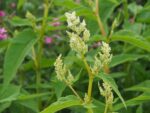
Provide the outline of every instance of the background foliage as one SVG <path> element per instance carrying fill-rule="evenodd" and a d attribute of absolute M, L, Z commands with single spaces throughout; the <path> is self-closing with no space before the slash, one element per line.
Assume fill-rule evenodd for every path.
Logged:
<path fill-rule="evenodd" d="M 113 57 L 112 61 L 110 65 L 111 77 L 115 80 L 119 90 L 127 106 L 126 110 L 121 102 L 115 93 L 114 110 L 123 113 L 150 113 L 150 107 L 150 52 L 150 0 L 99 0 L 99 14 L 103 23 L 106 32 L 106 36 L 102 35 L 96 20 L 93 10 L 88 3 L 87 0 L 55 0 L 52 2 L 44 28 L 44 32 L 43 36 L 38 32 L 33 29 L 33 22 L 26 16 L 29 11 L 35 19 L 36 27 L 40 27 L 43 20 L 44 0 L 0 0 L 0 10 L 5 11 L 6 15 L 5 17 L 0 17 L 0 27 L 4 27 L 7 29 L 9 37 L 7 40 L 0 40 L 0 113 L 37 113 L 43 111 L 40 113 L 53 113 L 59 109 L 58 113 L 85 113 L 85 108 L 81 107 L 80 102 L 73 96 L 69 88 L 63 83 L 57 80 L 53 64 L 56 58 L 60 53 L 64 55 L 65 63 L 71 69 L 76 78 L 76 83 L 72 86 L 83 96 L 87 89 L 88 79 L 86 71 L 81 60 L 75 57 L 75 53 L 71 51 L 68 42 L 68 38 L 65 31 L 67 30 L 66 25 L 66 19 L 64 15 L 65 12 L 76 11 L 78 15 L 85 19 L 87 26 L 91 33 L 91 37 L 89 42 L 90 48 L 87 56 L 88 62 L 92 63 L 94 62 L 91 58 L 100 48 L 93 46 L 97 41 L 106 39 L 110 33 L 112 24 L 116 18 L 117 22 L 117 26 L 113 31 L 110 41 L 110 45 L 112 49 Z M 102 113 L 104 108 L 104 99 L 100 96 L 98 87 L 97 86 L 98 78 L 94 82 L 93 94 L 95 109 L 94 107 L 95 113 Z M 48 36 L 52 38 L 52 43 L 48 44 L 44 43 L 42 46 L 43 50 L 41 56 L 38 53 L 40 42 L 39 36 L 43 37 Z M 39 55 L 39 68 L 36 67 L 34 59 L 33 48 L 36 54 Z M 37 79 L 37 72 L 41 73 L 40 82 Z M 56 21 L 61 24 L 57 26 L 52 24 L 56 22 Z"/>

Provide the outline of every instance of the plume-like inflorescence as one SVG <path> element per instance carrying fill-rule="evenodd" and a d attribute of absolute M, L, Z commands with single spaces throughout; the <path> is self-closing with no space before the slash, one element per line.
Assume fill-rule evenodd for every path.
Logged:
<path fill-rule="evenodd" d="M 93 73 L 96 74 L 98 73 L 100 69 L 104 67 L 105 65 L 109 64 L 112 58 L 112 54 L 110 54 L 111 49 L 107 43 L 103 42 L 102 41 L 101 51 L 97 53 L 99 54 L 96 54 L 93 68 L 91 68 Z"/>
<path fill-rule="evenodd" d="M 89 40 L 90 34 L 89 30 L 86 28 L 86 24 L 84 19 L 81 23 L 81 20 L 80 19 L 77 15 L 76 17 L 76 13 L 74 12 L 70 13 L 66 13 L 65 16 L 67 17 L 68 29 L 69 27 L 72 31 L 71 32 L 67 31 L 67 33 L 70 39 L 70 45 L 71 49 L 77 52 L 78 54 L 83 55 L 87 53 L 88 49 L 88 45 L 85 43 Z"/>
<path fill-rule="evenodd" d="M 114 98 L 111 86 L 107 83 L 105 81 L 103 84 L 103 87 L 102 87 L 99 85 L 100 94 L 105 97 L 106 104 L 107 104 L 110 111 L 112 108 L 113 100 Z"/>
<path fill-rule="evenodd" d="M 55 68 L 55 70 L 57 77 L 58 80 L 63 81 L 69 85 L 70 85 L 74 82 L 74 78 L 69 69 L 67 69 L 66 65 L 63 64 L 61 57 L 61 55 L 59 55 L 54 64 Z"/>

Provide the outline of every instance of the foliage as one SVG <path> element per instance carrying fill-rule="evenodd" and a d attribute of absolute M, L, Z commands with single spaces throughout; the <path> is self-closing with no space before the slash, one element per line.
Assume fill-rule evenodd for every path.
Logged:
<path fill-rule="evenodd" d="M 150 75 L 150 67 L 149 63 L 150 59 L 150 4 L 149 0 L 0 0 L 0 113 L 84 113 L 107 113 L 119 112 L 126 113 L 150 113 Z M 76 12 L 76 17 L 80 16 L 80 21 L 73 27 L 68 25 L 68 23 L 73 21 L 67 19 L 72 17 L 71 12 Z M 59 71 L 65 73 L 64 78 L 58 79 Z M 106 44 L 112 49 L 106 54 L 103 50 L 105 44 L 105 48 L 109 49 Z M 56 69 L 57 64 L 57 60 L 62 63 L 60 67 Z M 57 58 L 61 53 L 60 59 Z M 107 103 L 113 100 L 113 103 Z M 107 91 L 107 95 L 103 93 Z M 83 22 L 84 19 L 87 25 Z"/>

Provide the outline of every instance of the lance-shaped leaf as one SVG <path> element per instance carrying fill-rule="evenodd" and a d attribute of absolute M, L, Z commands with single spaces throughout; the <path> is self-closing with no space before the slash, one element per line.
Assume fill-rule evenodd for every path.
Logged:
<path fill-rule="evenodd" d="M 21 32 L 15 37 L 14 37 L 7 50 L 5 55 L 4 64 L 4 76 L 3 74 L 4 82 L 4 86 L 8 85 L 10 81 L 14 78 L 17 72 L 17 70 L 23 61 L 25 57 L 29 52 L 35 43 L 36 43 L 37 39 L 35 34 L 31 29 L 27 29 Z"/>

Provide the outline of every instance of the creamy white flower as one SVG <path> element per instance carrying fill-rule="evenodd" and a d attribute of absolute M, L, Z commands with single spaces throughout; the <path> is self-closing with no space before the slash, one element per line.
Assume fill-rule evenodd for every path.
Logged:
<path fill-rule="evenodd" d="M 90 36 L 90 34 L 89 30 L 85 29 L 83 33 L 83 37 L 84 41 L 88 41 Z"/>
<path fill-rule="evenodd" d="M 94 65 L 92 69 L 91 67 L 91 69 L 93 73 L 93 74 L 97 74 L 101 68 L 102 68 L 106 65 L 109 64 L 112 58 L 112 54 L 110 54 L 111 49 L 107 43 L 103 42 L 102 41 L 101 51 L 99 52 L 98 53 L 95 57 Z"/>
<path fill-rule="evenodd" d="M 77 53 L 84 54 L 88 51 L 88 47 L 80 37 L 76 34 L 72 33 L 70 40 L 70 46 L 72 49 L 73 50 L 77 52 Z"/>
<path fill-rule="evenodd" d="M 103 88 L 98 84 L 100 92 L 101 95 L 105 97 L 106 101 L 107 104 L 111 106 L 113 103 L 113 99 L 114 97 L 113 96 L 112 89 L 110 85 L 108 83 L 104 82 L 103 84 Z"/>
<path fill-rule="evenodd" d="M 85 93 L 84 100 L 85 104 L 87 104 L 90 100 L 89 95 L 88 97 L 87 93 Z"/>
<path fill-rule="evenodd" d="M 65 14 L 67 18 L 68 27 L 72 30 L 72 32 L 68 32 L 67 30 L 67 33 L 70 38 L 70 45 L 71 49 L 75 51 L 81 55 L 86 54 L 88 50 L 88 46 L 85 42 L 89 40 L 90 34 L 91 33 L 87 30 L 85 21 L 84 19 L 81 23 L 80 20 L 80 19 L 77 15 L 76 17 L 76 13 L 74 12 L 70 13 L 67 13 Z"/>
<path fill-rule="evenodd" d="M 59 55 L 54 64 L 55 67 L 55 71 L 57 76 L 56 76 L 58 80 L 63 81 L 68 85 L 72 85 L 74 80 L 74 78 L 69 69 L 66 68 L 66 65 L 63 64 L 61 57 L 61 55 Z"/>
<path fill-rule="evenodd" d="M 63 64 L 61 57 L 61 55 L 59 55 L 54 64 L 56 73 L 57 75 L 57 79 L 61 81 L 63 81 L 65 78 L 65 76 L 67 72 L 66 66 Z"/>
<path fill-rule="evenodd" d="M 71 12 L 73 13 L 65 13 L 65 15 L 67 18 L 67 19 L 71 20 L 75 20 L 76 18 L 76 12 Z"/>
<path fill-rule="evenodd" d="M 69 85 L 72 85 L 74 81 L 74 78 L 71 72 L 70 71 L 69 69 L 67 79 L 66 80 Z"/>

